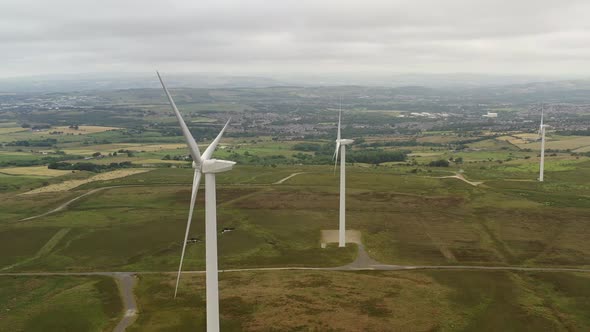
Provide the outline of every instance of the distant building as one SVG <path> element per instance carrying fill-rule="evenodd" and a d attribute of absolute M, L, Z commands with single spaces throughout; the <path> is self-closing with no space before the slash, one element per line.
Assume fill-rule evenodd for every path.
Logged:
<path fill-rule="evenodd" d="M 487 114 L 483 115 L 483 117 L 492 118 L 497 118 L 498 116 L 498 114 L 496 113 L 487 112 Z"/>

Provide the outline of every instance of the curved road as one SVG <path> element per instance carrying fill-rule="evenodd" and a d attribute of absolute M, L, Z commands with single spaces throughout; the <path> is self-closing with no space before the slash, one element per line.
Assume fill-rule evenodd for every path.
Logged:
<path fill-rule="evenodd" d="M 119 185 L 117 186 L 110 186 L 93 189 L 70 200 L 62 204 L 56 208 L 45 213 L 38 215 L 21 219 L 17 221 L 26 221 L 43 217 L 63 210 L 69 206 L 72 203 L 82 198 L 95 193 L 101 191 L 114 188 L 127 187 L 131 187 L 140 186 L 142 185 Z"/>
<path fill-rule="evenodd" d="M 93 189 L 70 200 L 60 205 L 56 208 L 42 214 L 29 217 L 18 220 L 19 221 L 26 221 L 35 219 L 43 217 L 63 210 L 67 208 L 71 204 L 82 198 L 104 190 L 116 188 L 126 187 L 130 187 L 145 186 L 143 185 L 118 185 L 116 186 L 109 186 Z M 297 172 L 299 173 L 294 173 L 272 184 L 281 184 L 286 181 L 295 176 L 306 173 L 307 172 Z"/>
<path fill-rule="evenodd" d="M 293 173 L 286 177 L 272 184 L 275 184 L 273 185 L 281 184 L 286 181 L 295 176 L 306 173 L 307 172 L 299 172 L 297 173 Z"/>
<path fill-rule="evenodd" d="M 128 326 L 129 326 L 136 320 L 137 316 L 137 306 L 133 291 L 136 281 L 134 275 L 130 273 L 123 273 L 115 275 L 120 294 L 122 298 L 124 309 L 124 314 L 121 320 L 115 328 L 113 332 L 124 332 Z"/>

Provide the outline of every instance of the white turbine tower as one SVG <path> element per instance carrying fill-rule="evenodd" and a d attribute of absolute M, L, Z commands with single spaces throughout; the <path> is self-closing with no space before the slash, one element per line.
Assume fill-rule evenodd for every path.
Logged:
<path fill-rule="evenodd" d="M 205 211 L 206 215 L 205 222 L 206 260 L 206 298 L 207 332 L 219 332 L 219 307 L 218 284 L 217 239 L 216 200 L 215 178 L 215 174 L 231 170 L 235 162 L 223 160 L 210 159 L 229 123 L 229 120 L 215 139 L 201 155 L 197 144 L 184 121 L 174 102 L 159 73 L 157 72 L 158 77 L 166 94 L 181 128 L 193 160 L 194 175 L 189 213 L 175 289 L 174 297 L 176 297 L 185 252 L 195 203 L 196 196 L 201 178 L 201 174 L 205 174 Z"/>
<path fill-rule="evenodd" d="M 544 166 L 545 144 L 545 135 L 546 129 L 549 125 L 545 125 L 543 121 L 543 117 L 544 109 L 542 108 L 541 120 L 538 134 L 541 138 L 541 145 L 540 162 L 540 166 L 539 181 L 542 182 L 544 181 Z"/>
<path fill-rule="evenodd" d="M 341 117 L 342 111 L 340 108 L 339 114 L 338 125 L 338 129 L 336 143 L 336 147 L 334 155 L 335 163 L 335 170 L 338 159 L 338 155 L 339 149 L 341 154 L 340 163 L 340 196 L 339 219 L 339 247 L 345 247 L 346 243 L 345 209 L 345 169 L 346 145 L 352 144 L 354 141 L 350 139 L 341 139 Z"/>

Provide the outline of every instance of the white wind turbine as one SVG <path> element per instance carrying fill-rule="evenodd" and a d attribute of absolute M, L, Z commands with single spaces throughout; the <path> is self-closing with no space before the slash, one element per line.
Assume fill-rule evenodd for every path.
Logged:
<path fill-rule="evenodd" d="M 538 134 L 541 138 L 541 145 L 540 162 L 540 166 L 539 181 L 542 182 L 544 181 L 544 166 L 545 144 L 545 136 L 546 128 L 550 126 L 544 124 L 543 119 L 543 117 L 544 109 L 542 108 L 541 120 L 539 129 Z"/>
<path fill-rule="evenodd" d="M 346 238 L 345 231 L 346 233 L 345 220 L 345 167 L 346 145 L 351 145 L 354 141 L 350 139 L 341 139 L 341 117 L 342 111 L 340 108 L 339 114 L 338 125 L 338 129 L 336 143 L 336 147 L 334 155 L 335 163 L 335 170 L 338 159 L 338 155 L 339 149 L 341 154 L 340 163 L 340 196 L 339 219 L 339 247 L 345 247 L 346 243 Z"/>
<path fill-rule="evenodd" d="M 215 139 L 201 155 L 197 144 L 184 121 L 174 102 L 159 73 L 157 72 L 158 77 L 166 94 L 181 128 L 193 160 L 194 176 L 192 188 L 191 199 L 188 218 L 174 296 L 176 297 L 185 252 L 195 203 L 196 195 L 200 184 L 201 174 L 205 174 L 205 211 L 206 215 L 205 222 L 206 262 L 206 298 L 207 332 L 215 332 L 219 331 L 219 307 L 218 284 L 217 239 L 216 196 L 215 174 L 231 170 L 235 162 L 223 160 L 211 159 L 213 153 L 229 123 L 229 120 Z"/>

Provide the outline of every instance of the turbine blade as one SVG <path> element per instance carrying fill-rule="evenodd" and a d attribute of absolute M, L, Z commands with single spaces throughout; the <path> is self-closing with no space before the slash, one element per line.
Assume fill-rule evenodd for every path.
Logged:
<path fill-rule="evenodd" d="M 544 105 L 542 105 L 541 121 L 540 124 L 538 132 L 538 140 L 541 137 L 543 129 L 544 115 Z"/>
<path fill-rule="evenodd" d="M 340 142 L 337 142 L 334 157 L 335 164 L 334 165 L 334 174 L 336 171 L 338 159 L 338 157 L 340 146 Z"/>
<path fill-rule="evenodd" d="M 340 140 L 341 138 L 341 118 L 342 110 L 340 109 L 339 113 L 338 126 L 337 139 Z"/>
<path fill-rule="evenodd" d="M 194 177 L 193 181 L 190 206 L 186 230 L 183 245 L 179 267 L 174 294 L 175 299 L 177 294 L 181 272 L 188 238 L 192 219 L 196 197 L 200 182 L 201 174 L 200 170 L 195 169 Z"/>
<path fill-rule="evenodd" d="M 202 157 L 203 160 L 207 160 L 210 159 L 218 144 L 222 136 L 225 131 L 231 120 L 231 117 L 226 123 L 218 135 L 207 148 L 203 154 Z"/>
<path fill-rule="evenodd" d="M 197 144 L 181 115 L 165 84 L 158 71 L 156 71 L 157 75 L 166 94 L 172 108 L 178 121 L 182 131 L 183 135 L 188 146 L 189 150 L 194 162 L 199 165 L 201 164 L 201 157 L 199 149 Z"/>

